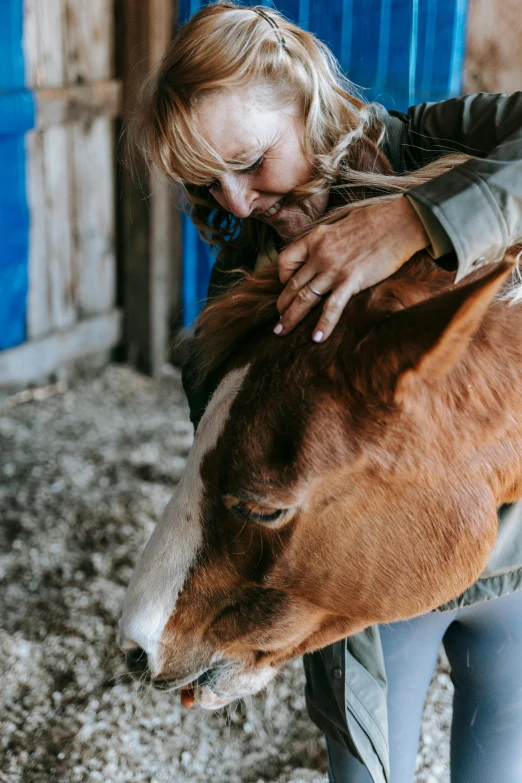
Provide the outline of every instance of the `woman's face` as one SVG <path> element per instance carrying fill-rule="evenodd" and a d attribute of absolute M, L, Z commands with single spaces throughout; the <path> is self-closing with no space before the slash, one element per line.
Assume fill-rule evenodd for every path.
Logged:
<path fill-rule="evenodd" d="M 222 207 L 239 218 L 252 217 L 271 225 L 283 239 L 292 239 L 325 211 L 328 199 L 328 192 L 312 196 L 300 204 L 285 205 L 285 197 L 298 186 L 307 182 L 312 177 L 312 166 L 305 153 L 303 139 L 303 124 L 296 108 L 270 109 L 267 97 L 254 90 L 221 90 L 206 97 L 197 109 L 197 116 L 206 141 L 225 159 L 236 159 L 245 163 L 244 169 L 225 173 L 209 184 L 211 194 Z"/>

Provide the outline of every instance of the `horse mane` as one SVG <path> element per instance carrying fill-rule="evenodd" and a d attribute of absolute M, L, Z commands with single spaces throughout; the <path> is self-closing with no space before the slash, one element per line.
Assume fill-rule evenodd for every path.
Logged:
<path fill-rule="evenodd" d="M 194 337 L 190 340 L 189 352 L 194 363 L 197 377 L 201 379 L 217 367 L 242 345 L 252 332 L 271 323 L 276 324 L 279 316 L 276 306 L 277 300 L 284 287 L 280 281 L 278 267 L 273 265 L 256 274 L 243 269 L 233 270 L 233 274 L 239 274 L 240 278 L 227 290 L 210 301 L 197 318 Z"/>

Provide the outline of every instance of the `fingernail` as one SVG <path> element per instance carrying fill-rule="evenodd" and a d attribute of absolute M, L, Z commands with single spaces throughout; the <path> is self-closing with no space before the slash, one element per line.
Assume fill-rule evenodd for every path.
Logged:
<path fill-rule="evenodd" d="M 277 335 L 281 334 L 281 333 L 283 330 L 283 325 L 280 323 L 278 323 L 274 329 L 274 333 Z"/>
<path fill-rule="evenodd" d="M 324 336 L 322 331 L 316 331 L 313 336 L 313 340 L 318 343 L 323 339 L 323 335 Z"/>

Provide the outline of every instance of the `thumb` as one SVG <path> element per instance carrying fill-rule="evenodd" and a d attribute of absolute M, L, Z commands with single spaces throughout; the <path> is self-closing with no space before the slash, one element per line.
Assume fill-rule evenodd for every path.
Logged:
<path fill-rule="evenodd" d="M 280 252 L 278 262 L 279 272 L 279 276 L 282 283 L 286 284 L 299 268 L 308 260 L 309 250 L 308 242 L 306 236 L 303 239 L 297 240 Z"/>

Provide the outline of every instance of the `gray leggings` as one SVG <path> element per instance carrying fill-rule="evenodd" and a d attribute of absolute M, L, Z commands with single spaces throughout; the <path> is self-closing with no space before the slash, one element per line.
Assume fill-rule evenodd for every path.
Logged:
<path fill-rule="evenodd" d="M 511 595 L 448 612 L 432 612 L 409 621 L 380 626 L 388 684 L 388 710 L 391 774 L 390 783 L 413 783 L 424 700 L 433 674 L 441 641 L 450 662 L 452 681 L 455 687 L 451 741 L 451 783 L 522 783 L 522 590 Z M 372 783 L 365 767 L 348 751 L 327 737 L 330 783 Z"/>

